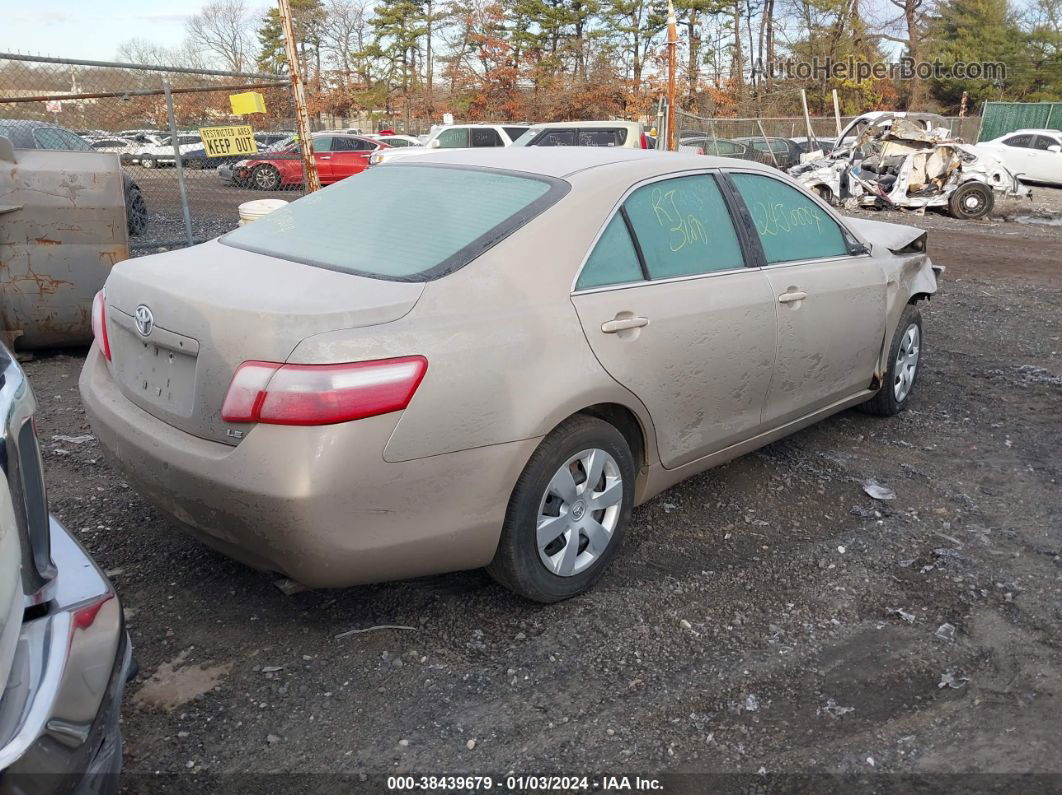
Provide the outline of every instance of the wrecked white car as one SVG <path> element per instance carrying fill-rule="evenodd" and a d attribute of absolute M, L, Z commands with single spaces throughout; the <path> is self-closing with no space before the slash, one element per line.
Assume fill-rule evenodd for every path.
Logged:
<path fill-rule="evenodd" d="M 946 208 L 955 218 L 974 219 L 986 216 L 993 208 L 996 194 L 1024 197 L 1030 193 L 998 159 L 953 137 L 946 127 L 933 125 L 935 117 L 929 114 L 897 114 L 881 113 L 860 120 L 854 136 L 841 136 L 839 144 L 828 155 L 799 164 L 789 170 L 790 175 L 829 202 L 849 207 L 886 207 L 922 211 L 928 207 Z"/>

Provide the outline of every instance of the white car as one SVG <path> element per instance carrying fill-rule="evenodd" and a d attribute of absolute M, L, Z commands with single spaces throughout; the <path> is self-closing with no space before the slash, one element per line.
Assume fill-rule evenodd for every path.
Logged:
<path fill-rule="evenodd" d="M 491 147 L 507 147 L 528 130 L 530 126 L 519 124 L 457 124 L 435 126 L 423 144 L 406 146 L 392 147 L 375 152 L 370 158 L 370 165 L 376 165 L 406 156 L 425 153 L 437 149 L 457 149 Z"/>
<path fill-rule="evenodd" d="M 1046 183 L 1062 185 L 1062 131 L 1047 129 L 1021 129 L 992 140 L 975 144 L 976 149 L 986 152 L 994 156 L 1023 181 Z"/>
<path fill-rule="evenodd" d="M 122 163 L 125 164 L 132 162 L 133 153 L 138 150 L 139 146 L 131 140 L 115 136 L 108 137 L 86 137 L 86 140 L 93 150 L 100 152 L 114 153 L 119 155 Z"/>
<path fill-rule="evenodd" d="M 153 168 L 160 165 L 174 165 L 175 158 L 170 135 L 158 135 L 151 133 L 143 133 L 135 136 L 131 140 L 137 145 L 128 156 L 131 162 L 138 163 L 145 168 Z M 179 151 L 183 154 L 192 150 L 202 148 L 202 139 L 198 133 L 178 133 L 177 140 Z"/>
<path fill-rule="evenodd" d="M 609 121 L 579 121 L 536 124 L 530 127 L 514 146 L 589 146 L 636 149 L 647 149 L 652 148 L 641 123 L 621 120 Z M 688 148 L 691 154 L 694 148 Z"/>
<path fill-rule="evenodd" d="M 421 147 L 424 145 L 419 138 L 413 136 L 401 134 L 388 134 L 370 133 L 364 135 L 364 137 L 384 143 L 391 147 L 399 147 L 403 148 L 412 146 Z"/>

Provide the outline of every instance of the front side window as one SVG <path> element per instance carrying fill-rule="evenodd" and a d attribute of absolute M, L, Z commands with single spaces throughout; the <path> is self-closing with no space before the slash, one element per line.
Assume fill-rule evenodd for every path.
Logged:
<path fill-rule="evenodd" d="M 507 126 L 503 128 L 511 141 L 515 141 L 526 132 L 528 128 L 520 126 L 519 127 Z"/>
<path fill-rule="evenodd" d="M 643 277 L 640 263 L 625 222 L 621 213 L 617 212 L 602 234 L 585 264 L 576 285 L 576 289 L 583 289 L 641 281 Z"/>
<path fill-rule="evenodd" d="M 1043 135 L 1037 135 L 1033 147 L 1039 150 L 1049 150 L 1049 147 L 1059 145 L 1059 141 Z"/>
<path fill-rule="evenodd" d="M 316 136 L 311 139 L 311 148 L 315 153 L 328 152 L 333 150 L 333 136 Z"/>
<path fill-rule="evenodd" d="M 792 186 L 770 177 L 745 173 L 735 173 L 731 176 L 753 219 L 768 264 L 783 262 L 845 256 L 849 254 L 845 239 L 837 222 L 809 196 Z"/>
<path fill-rule="evenodd" d="M 344 180 L 326 190 L 312 193 L 220 238 L 222 243 L 234 247 L 346 273 L 400 281 L 428 281 L 462 267 L 558 200 L 568 189 L 567 182 L 494 170 L 397 163 L 367 170 L 356 179 Z M 409 224 L 410 217 L 419 219 L 416 224 Z"/>
<path fill-rule="evenodd" d="M 743 267 L 744 263 L 740 244 L 721 193 L 714 178 L 708 175 L 696 175 L 659 181 L 639 188 L 631 194 L 624 205 L 641 248 L 650 279 L 659 279 L 706 273 Z"/>
<path fill-rule="evenodd" d="M 48 150 L 64 150 L 69 148 L 62 138 L 54 128 L 37 128 L 33 130 L 33 135 L 37 148 Z"/>
<path fill-rule="evenodd" d="M 471 147 L 499 147 L 504 145 L 497 131 L 492 128 L 471 128 L 470 133 Z"/>
<path fill-rule="evenodd" d="M 442 131 L 436 139 L 440 148 L 464 148 L 469 146 L 469 132 L 468 128 L 451 128 Z"/>

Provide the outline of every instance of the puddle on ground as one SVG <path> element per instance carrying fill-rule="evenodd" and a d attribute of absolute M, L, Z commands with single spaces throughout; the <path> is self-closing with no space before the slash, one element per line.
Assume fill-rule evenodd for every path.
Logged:
<path fill-rule="evenodd" d="M 1019 215 L 1012 218 L 1016 223 L 1054 226 L 1062 226 L 1062 216 Z"/>
<path fill-rule="evenodd" d="M 170 711 L 215 688 L 223 677 L 231 671 L 232 663 L 206 667 L 201 664 L 184 666 L 184 662 L 188 655 L 188 650 L 184 650 L 172 660 L 161 664 L 155 672 L 136 693 L 133 700 L 136 705 L 142 708 L 160 709 Z"/>

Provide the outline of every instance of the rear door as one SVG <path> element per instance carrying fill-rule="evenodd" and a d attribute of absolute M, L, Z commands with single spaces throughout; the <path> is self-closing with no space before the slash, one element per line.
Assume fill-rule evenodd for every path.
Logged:
<path fill-rule="evenodd" d="M 717 180 L 710 172 L 647 182 L 632 191 L 601 233 L 577 280 L 572 298 L 589 344 L 606 371 L 638 397 L 651 414 L 664 467 L 677 467 L 754 435 L 760 429 L 763 404 L 772 372 L 775 349 L 775 300 L 763 271 L 745 266 L 745 253 Z"/>
<path fill-rule="evenodd" d="M 498 131 L 492 128 L 487 127 L 483 128 L 469 128 L 470 145 L 474 148 L 481 147 L 501 147 L 505 145 Z"/>
<path fill-rule="evenodd" d="M 336 136 L 332 140 L 331 162 L 330 163 L 332 180 L 337 181 L 361 172 L 368 166 L 368 159 L 371 152 L 378 148 L 377 145 L 365 139 Z"/>
<path fill-rule="evenodd" d="M 853 239 L 816 200 L 792 184 L 766 174 L 733 171 L 730 176 L 753 221 L 766 264 L 763 271 L 769 281 L 777 318 L 776 362 L 763 416 L 767 427 L 775 427 L 858 393 L 870 386 L 885 337 L 886 279 L 883 269 L 867 254 L 851 254 Z"/>

